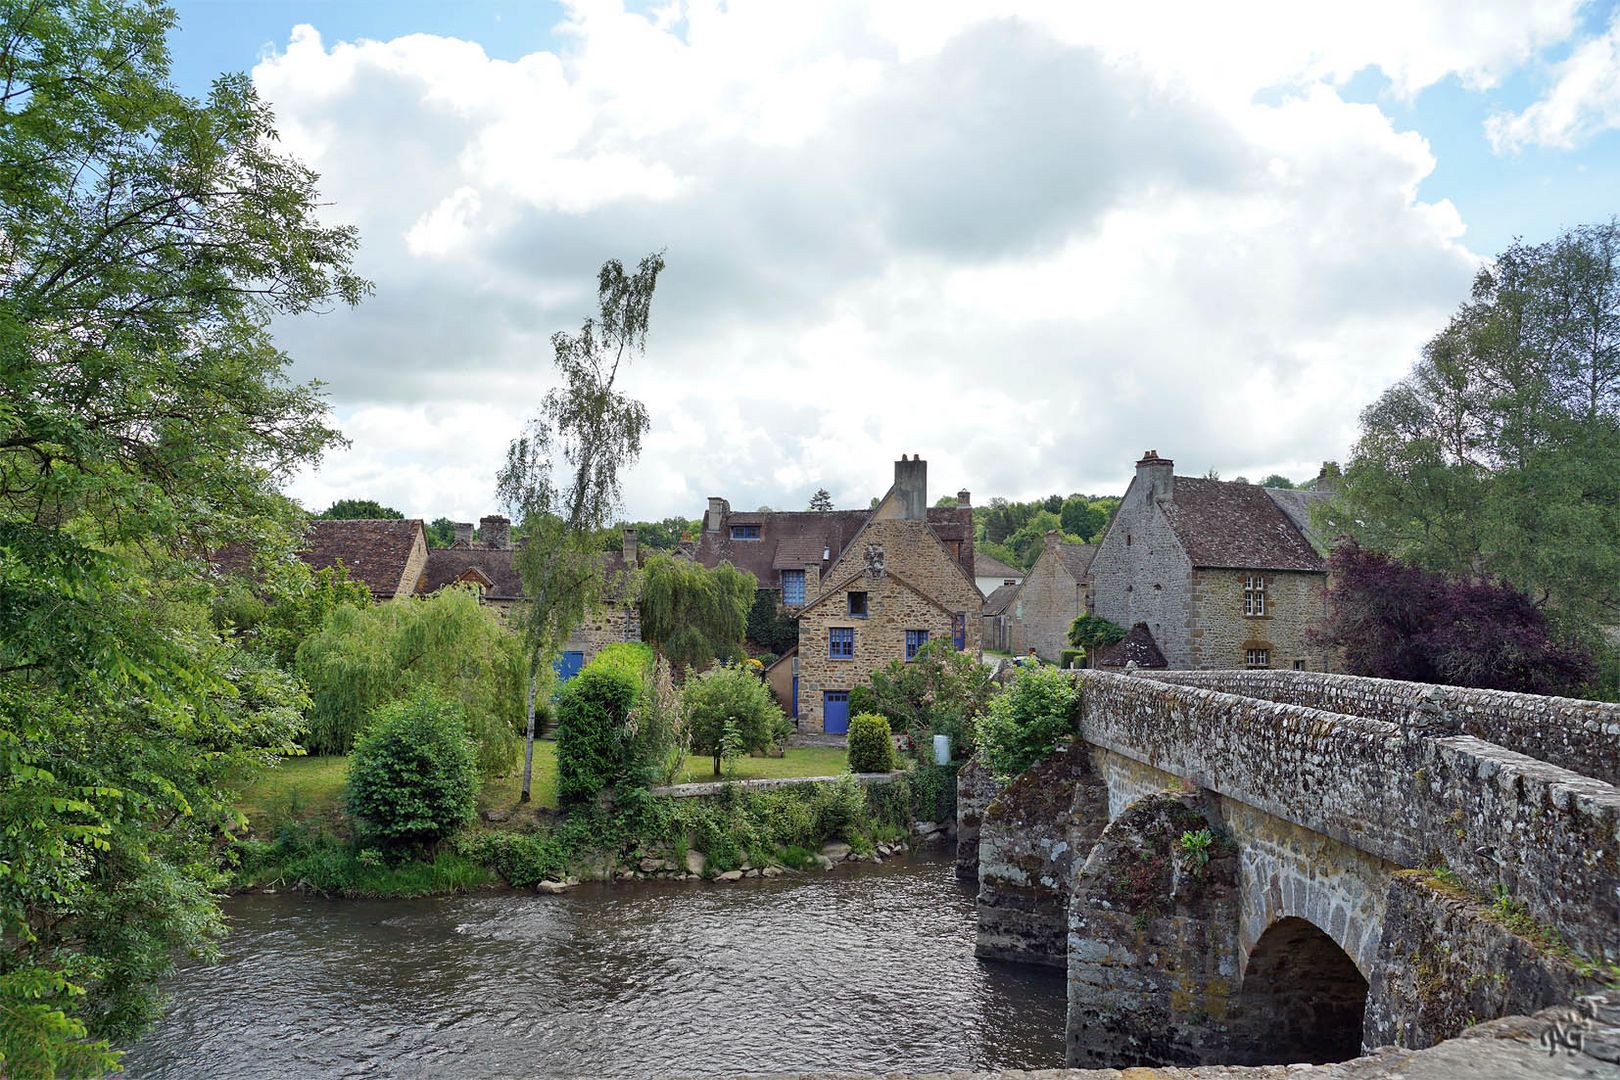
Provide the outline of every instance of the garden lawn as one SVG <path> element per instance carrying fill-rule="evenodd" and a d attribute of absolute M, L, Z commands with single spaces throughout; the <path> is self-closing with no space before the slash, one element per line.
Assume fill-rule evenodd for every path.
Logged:
<path fill-rule="evenodd" d="M 242 784 L 237 806 L 248 819 L 252 835 L 271 839 L 285 823 L 316 820 L 335 829 L 342 826 L 341 804 L 347 769 L 347 756 L 312 756 L 285 759 L 275 766 L 258 773 Z M 737 762 L 733 779 L 835 776 L 847 771 L 847 751 L 841 746 L 805 746 L 789 748 L 782 758 L 744 757 Z M 535 744 L 532 805 L 537 808 L 556 808 L 556 743 L 539 739 Z M 522 759 L 521 749 L 512 773 L 487 779 L 479 796 L 479 809 L 516 808 L 521 785 Z M 688 783 L 713 781 L 711 758 L 689 757 L 679 782 Z"/>

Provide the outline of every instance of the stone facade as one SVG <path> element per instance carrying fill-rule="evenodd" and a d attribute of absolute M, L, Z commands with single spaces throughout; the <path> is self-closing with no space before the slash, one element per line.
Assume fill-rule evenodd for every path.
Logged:
<path fill-rule="evenodd" d="M 1122 499 L 1089 567 L 1091 611 L 1125 628 L 1144 622 L 1172 670 L 1281 667 L 1323 670 L 1335 665 L 1333 653 L 1309 644 L 1308 631 L 1326 615 L 1327 566 L 1301 528 L 1302 510 L 1292 502 L 1282 503 L 1261 487 L 1173 475 L 1173 463 L 1149 451 Z"/>
<path fill-rule="evenodd" d="M 1068 630 L 1075 618 L 1089 608 L 1089 589 L 1087 573 L 1093 548 L 1088 545 L 1060 544 L 1058 532 L 1047 534 L 1044 548 L 1019 589 L 1010 607 L 1010 650 L 1022 655 L 1032 648 L 1044 660 L 1055 664 L 1068 646 Z"/>

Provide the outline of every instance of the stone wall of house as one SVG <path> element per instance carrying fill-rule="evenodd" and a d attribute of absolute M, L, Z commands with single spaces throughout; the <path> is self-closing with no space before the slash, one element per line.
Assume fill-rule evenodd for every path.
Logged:
<path fill-rule="evenodd" d="M 982 595 L 923 521 L 887 520 L 870 522 L 823 580 L 830 586 L 822 591 L 825 602 L 809 604 L 799 619 L 800 732 L 823 732 L 823 694 L 829 690 L 849 690 L 868 681 L 871 672 L 905 656 L 906 630 L 927 630 L 931 639 L 952 639 L 954 613 L 964 614 L 966 651 L 980 652 Z M 828 630 L 834 627 L 854 628 L 854 658 L 833 658 L 828 655 Z M 862 576 L 848 582 L 849 575 L 864 571 L 869 545 L 883 548 L 884 574 L 880 577 Z M 868 612 L 865 618 L 850 618 L 846 596 L 851 590 L 868 593 Z"/>
<path fill-rule="evenodd" d="M 1061 967 L 1066 966 L 1067 912 L 1073 861 L 1086 855 L 1107 823 L 1107 792 L 1098 784 L 1083 743 L 1059 749 L 1020 775 L 990 803 L 982 819 L 978 849 L 977 956 Z"/>
<path fill-rule="evenodd" d="M 1076 616 L 1086 609 L 1085 586 L 1072 577 L 1052 544 L 1048 544 L 1032 568 L 1011 607 L 1011 652 L 1023 654 L 1033 647 L 1042 659 L 1056 664 L 1063 649 L 1068 648 L 1068 630 Z"/>
<path fill-rule="evenodd" d="M 575 630 L 564 647 L 564 651 L 581 651 L 587 664 L 605 645 L 623 642 L 637 642 L 642 639 L 637 606 L 609 604 L 596 609 L 588 615 L 584 623 Z"/>
<path fill-rule="evenodd" d="M 1131 482 L 1100 544 L 1090 568 L 1092 611 L 1126 629 L 1138 622 L 1146 622 L 1171 668 L 1191 668 L 1192 592 L 1193 568 L 1162 512 L 1150 498 L 1145 483 L 1139 477 Z"/>
<path fill-rule="evenodd" d="M 1281 671 L 1156 672 L 1150 677 L 1173 683 L 1403 724 L 1420 710 L 1437 708 L 1449 714 L 1449 732 L 1468 735 L 1611 784 L 1620 784 L 1620 704 L 1458 687 L 1438 687 L 1399 681 L 1344 675 Z"/>
<path fill-rule="evenodd" d="M 1487 896 L 1499 885 L 1533 917 L 1558 931 L 1571 946 L 1590 955 L 1620 959 L 1620 789 L 1468 736 L 1198 689 L 1146 678 L 1087 671 L 1076 674 L 1083 688 L 1080 735 L 1090 743 L 1142 762 L 1248 806 L 1402 867 L 1448 864 L 1470 891 Z"/>
<path fill-rule="evenodd" d="M 1326 575 L 1298 572 L 1197 569 L 1192 575 L 1190 666 L 1199 669 L 1245 668 L 1248 649 L 1268 649 L 1271 668 L 1290 669 L 1302 665 L 1309 670 L 1322 671 L 1329 665 L 1329 651 L 1309 644 L 1307 631 L 1321 623 L 1326 613 Z M 1265 615 L 1245 616 L 1244 587 L 1247 577 L 1260 574 L 1265 580 Z"/>
<path fill-rule="evenodd" d="M 990 804 L 1002 792 L 1002 785 L 997 782 L 987 767 L 975 756 L 967 761 L 959 770 L 957 776 L 956 821 L 956 876 L 964 880 L 977 880 L 982 819 Z"/>
<path fill-rule="evenodd" d="M 1381 942 L 1371 976 L 1363 1041 L 1368 1046 L 1426 1047 L 1454 1037 L 1482 1019 L 1525 1013 L 1568 1002 L 1602 988 L 1600 980 L 1581 973 L 1568 961 L 1504 927 L 1501 915 L 1470 895 L 1436 880 L 1428 871 L 1416 870 L 1399 873 L 1390 887 Z"/>
<path fill-rule="evenodd" d="M 417 585 L 426 570 L 428 554 L 424 533 L 418 528 L 415 534 L 410 554 L 407 560 L 394 594 L 394 598 L 402 598 L 414 595 Z"/>

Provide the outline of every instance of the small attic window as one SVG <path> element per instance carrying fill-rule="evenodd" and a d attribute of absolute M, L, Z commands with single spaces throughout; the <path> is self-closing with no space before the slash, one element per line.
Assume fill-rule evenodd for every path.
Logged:
<path fill-rule="evenodd" d="M 759 525 L 755 524 L 747 525 L 731 525 L 730 530 L 730 539 L 735 540 L 757 540 L 761 538 Z"/>

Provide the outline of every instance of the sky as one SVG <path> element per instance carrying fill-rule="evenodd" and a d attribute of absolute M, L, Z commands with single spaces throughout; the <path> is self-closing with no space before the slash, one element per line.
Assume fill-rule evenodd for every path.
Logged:
<path fill-rule="evenodd" d="M 1144 449 L 1176 459 L 1179 473 L 1307 478 L 1352 451 L 1360 411 L 1405 372 L 1462 301 L 1479 266 L 1510 243 L 1620 214 L 1620 0 L 1355 0 L 1098 4 L 1059 0 L 918 0 L 774 2 L 179 0 L 173 70 L 183 90 L 201 96 L 219 72 L 247 71 L 276 113 L 282 146 L 319 172 L 325 219 L 360 229 L 358 268 L 377 288 L 362 306 L 278 321 L 273 329 L 299 380 L 320 379 L 349 446 L 288 481 L 287 491 L 314 511 L 341 497 L 373 498 L 413 516 L 470 520 L 497 511 L 493 482 L 508 445 L 554 381 L 550 337 L 593 315 L 595 271 L 604 260 L 665 252 L 646 350 L 623 375 L 623 389 L 647 404 L 653 426 L 625 485 L 625 518 L 699 517 L 711 494 L 744 508 L 802 509 L 821 486 L 842 506 L 863 506 L 887 488 L 901 453 L 929 460 L 931 497 L 968 488 L 976 500 L 1122 491 Z"/>

